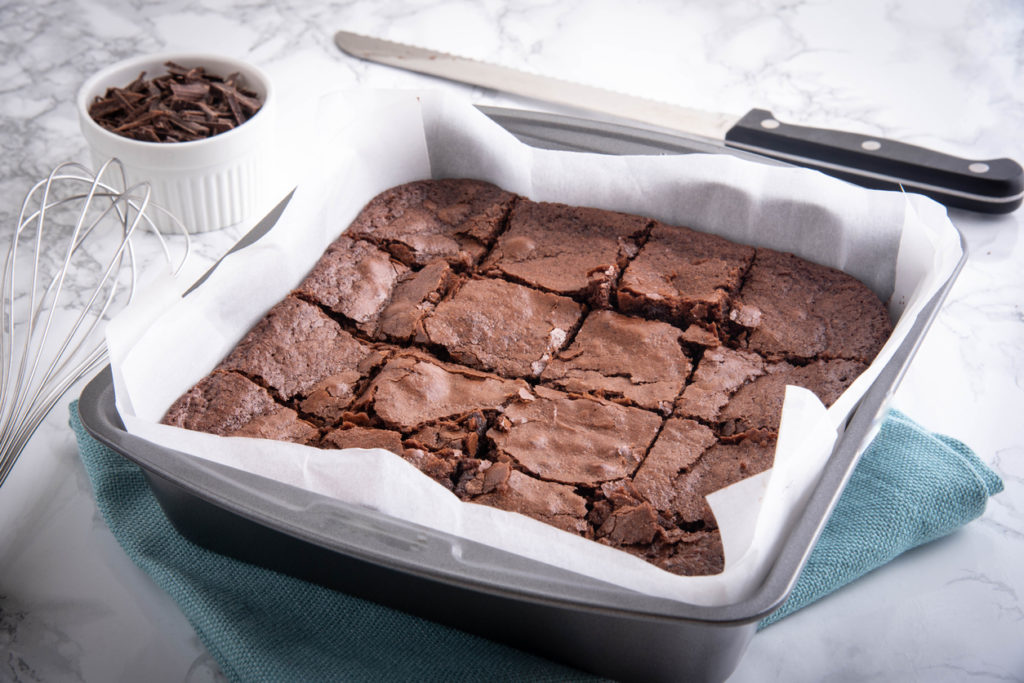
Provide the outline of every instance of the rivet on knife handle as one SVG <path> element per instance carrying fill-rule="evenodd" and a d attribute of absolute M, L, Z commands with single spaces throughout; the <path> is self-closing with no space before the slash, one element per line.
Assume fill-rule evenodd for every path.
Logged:
<path fill-rule="evenodd" d="M 898 189 L 927 195 L 947 205 L 987 213 L 1008 213 L 1019 207 L 1024 199 L 1024 169 L 1012 159 L 970 160 L 883 138 L 832 130 L 792 125 L 780 122 L 768 110 L 752 109 L 725 134 L 726 145 L 815 169 L 864 186 L 886 189 Z"/>

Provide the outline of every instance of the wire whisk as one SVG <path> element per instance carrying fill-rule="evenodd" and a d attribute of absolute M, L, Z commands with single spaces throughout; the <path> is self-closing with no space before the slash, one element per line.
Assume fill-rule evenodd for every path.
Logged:
<path fill-rule="evenodd" d="M 121 161 L 112 158 L 95 173 L 72 161 L 58 165 L 46 178 L 36 183 L 26 195 L 6 254 L 0 287 L 0 487 L 36 429 L 63 394 L 80 379 L 97 371 L 106 360 L 105 323 L 134 299 L 139 279 L 133 237 L 146 230 L 154 236 L 173 275 L 184 266 L 191 248 L 187 229 L 173 216 L 150 201 L 150 189 L 146 182 L 128 186 Z M 180 259 L 173 258 L 171 245 L 152 220 L 153 211 L 164 213 L 181 234 Z"/>

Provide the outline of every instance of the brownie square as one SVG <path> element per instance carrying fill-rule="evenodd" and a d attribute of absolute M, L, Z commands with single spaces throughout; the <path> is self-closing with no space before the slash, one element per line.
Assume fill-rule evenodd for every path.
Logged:
<path fill-rule="evenodd" d="M 892 325 L 883 303 L 862 283 L 844 272 L 809 262 L 791 254 L 759 248 L 730 318 L 747 331 L 746 347 L 772 360 L 848 359 L 869 364 L 891 334 Z"/>
<path fill-rule="evenodd" d="M 610 308 L 613 287 L 628 259 L 636 255 L 650 221 L 639 216 L 561 204 L 519 200 L 512 209 L 508 228 L 500 237 L 481 270 L 491 276 L 501 275 L 532 287 L 571 297 L 599 308 Z"/>
<path fill-rule="evenodd" d="M 458 419 L 478 411 L 495 410 L 517 396 L 529 395 L 529 385 L 522 380 L 510 379 L 439 361 L 422 352 L 407 350 L 397 353 L 387 361 L 368 385 L 357 401 L 357 407 L 368 411 L 389 428 L 408 434 L 438 421 Z"/>
<path fill-rule="evenodd" d="M 695 418 L 709 422 L 718 422 L 720 411 L 729 401 L 733 394 L 743 386 L 765 372 L 765 361 L 755 353 L 721 347 L 716 347 L 705 350 L 687 386 L 676 402 L 675 416 Z"/>
<path fill-rule="evenodd" d="M 466 500 L 525 515 L 564 530 L 579 534 L 585 533 L 588 527 L 586 522 L 587 508 L 586 499 L 576 493 L 573 486 L 536 479 L 512 468 L 507 462 L 483 462 L 477 470 L 462 480 L 456 489 L 456 493 Z"/>
<path fill-rule="evenodd" d="M 614 400 L 623 400 L 646 409 L 670 413 L 675 400 L 682 390 L 691 369 L 691 360 L 682 347 L 683 331 L 666 323 L 625 316 L 612 311 L 598 310 L 588 315 L 571 345 L 553 358 L 541 374 L 541 381 L 570 392 L 593 393 Z"/>
<path fill-rule="evenodd" d="M 754 256 L 754 248 L 735 243 L 714 235 L 698 232 L 688 228 L 657 223 L 651 229 L 650 236 L 638 255 L 624 271 L 618 290 L 619 309 L 623 312 L 674 323 L 684 328 L 693 323 L 718 324 L 723 321 L 729 309 L 730 296 L 738 291 L 743 277 Z"/>
<path fill-rule="evenodd" d="M 720 572 L 724 567 L 724 555 L 718 530 L 714 528 L 689 529 L 677 525 L 671 515 L 659 510 L 647 500 L 629 479 L 602 484 L 599 495 L 592 505 L 588 520 L 592 526 L 594 540 L 630 553 L 673 573 L 683 575 L 706 575 Z"/>
<path fill-rule="evenodd" d="M 718 415 L 722 435 L 733 435 L 755 429 L 763 429 L 777 432 L 780 421 L 786 385 L 795 385 L 811 390 L 826 406 L 830 406 L 867 366 L 861 362 L 838 359 L 829 361 L 816 361 L 805 366 L 796 366 L 783 362 L 767 365 L 766 372 L 738 389 Z"/>
<path fill-rule="evenodd" d="M 218 366 L 219 370 L 234 370 L 253 379 L 277 394 L 284 401 L 296 400 L 302 411 L 330 422 L 337 420 L 353 401 L 360 379 L 383 360 L 382 353 L 353 337 L 317 307 L 293 296 L 288 296 L 269 311 L 245 336 Z"/>
<path fill-rule="evenodd" d="M 666 424 L 634 480 L 634 486 L 660 511 L 682 527 L 716 529 L 717 524 L 705 497 L 713 492 L 770 468 L 773 462 L 775 443 L 773 434 L 756 430 L 745 433 L 734 441 L 719 440 L 704 426 L 691 420 L 672 418 Z"/>
<path fill-rule="evenodd" d="M 451 297 L 439 303 L 423 323 L 426 343 L 443 347 L 454 361 L 510 377 L 534 377 L 540 375 L 553 353 L 557 352 L 578 324 L 582 314 L 582 307 L 571 299 L 502 280 L 488 279 L 469 279 L 460 285 Z"/>
<path fill-rule="evenodd" d="M 692 468 L 718 440 L 713 431 L 707 426 L 688 419 L 672 418 L 667 420 L 645 460 L 632 479 L 633 485 L 642 497 L 658 510 L 667 511 L 673 510 L 679 493 L 676 483 L 678 476 Z"/>
<path fill-rule="evenodd" d="M 213 372 L 205 377 L 171 405 L 161 423 L 223 436 L 243 436 L 279 440 L 305 444 L 313 443 L 319 436 L 319 430 L 311 424 L 299 418 L 295 411 L 277 403 L 266 390 L 243 376 L 233 372 Z"/>
<path fill-rule="evenodd" d="M 376 327 L 379 315 L 391 298 L 392 292 L 401 278 L 409 269 L 370 243 L 342 235 L 330 245 L 311 271 L 295 290 L 298 295 L 348 319 L 361 330 L 370 334 Z"/>
<path fill-rule="evenodd" d="M 575 396 L 541 387 L 535 387 L 536 396 L 517 400 L 509 404 L 487 436 L 494 445 L 497 457 L 507 457 L 540 479 L 574 485 L 592 486 L 631 475 L 643 459 L 662 422 L 658 415 L 644 410 L 585 396 Z"/>
<path fill-rule="evenodd" d="M 352 425 L 347 425 L 341 428 L 332 430 L 323 436 L 319 445 L 322 448 L 342 449 L 347 448 L 382 448 L 400 456 L 422 472 L 450 490 L 454 488 L 454 479 L 458 472 L 464 454 L 454 450 L 443 450 L 439 452 L 432 452 L 420 448 L 408 446 L 399 432 L 393 430 Z"/>
<path fill-rule="evenodd" d="M 371 200 L 354 221 L 347 233 L 354 237 L 361 237 L 375 242 L 405 264 L 421 266 L 439 258 L 461 268 L 476 265 L 484 255 L 502 228 L 515 196 L 489 183 L 467 179 L 441 179 L 416 181 L 387 190 Z"/>
<path fill-rule="evenodd" d="M 454 274 L 447 262 L 438 260 L 428 264 L 418 271 L 409 271 L 400 276 L 389 301 L 380 314 L 373 334 L 374 338 L 387 339 L 396 342 L 408 342 L 415 337 L 422 336 L 422 321 L 434 308 L 455 282 Z"/>

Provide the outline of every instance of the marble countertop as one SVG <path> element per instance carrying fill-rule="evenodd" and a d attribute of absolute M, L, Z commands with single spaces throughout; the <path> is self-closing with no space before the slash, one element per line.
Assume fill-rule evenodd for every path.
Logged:
<path fill-rule="evenodd" d="M 781 120 L 894 138 L 970 158 L 1024 157 L 1024 7 L 1012 0 L 889 0 L 696 3 L 662 0 L 633 3 L 533 0 L 470 2 L 463 0 L 321 3 L 216 1 L 211 3 L 42 0 L 7 0 L 0 5 L 0 234 L 6 241 L 26 190 L 62 160 L 88 161 L 75 113 L 74 94 L 86 77 L 112 61 L 142 53 L 170 50 L 212 51 L 248 59 L 268 70 L 285 100 L 316 96 L 340 88 L 445 88 L 477 103 L 543 109 L 543 105 L 357 61 L 341 54 L 332 43 L 333 31 L 343 29 L 422 45 L 687 105 L 739 114 L 754 106 L 770 109 Z M 971 256 L 896 395 L 894 405 L 927 427 L 964 441 L 1004 479 L 1005 491 L 991 500 L 984 516 L 949 537 L 920 548 L 757 635 L 730 681 L 1024 681 L 1024 419 L 1024 211 L 992 218 L 951 209 L 950 216 L 965 236 Z M 67 422 L 67 407 L 82 385 L 74 387 L 45 420 L 0 492 L 0 681 L 215 681 L 224 679 L 173 602 L 127 559 L 99 516 Z M 248 228 L 246 223 L 196 237 L 194 258 L 213 261 Z"/>

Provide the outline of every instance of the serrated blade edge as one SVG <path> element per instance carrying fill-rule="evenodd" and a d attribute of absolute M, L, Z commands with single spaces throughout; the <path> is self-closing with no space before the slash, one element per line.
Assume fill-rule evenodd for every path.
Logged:
<path fill-rule="evenodd" d="M 737 116 L 700 110 L 552 77 L 539 75 L 466 57 L 339 30 L 335 35 L 335 43 L 343 52 L 359 58 L 407 70 L 565 106 L 579 108 L 619 118 L 628 119 L 671 130 L 722 140 L 726 131 L 738 120 Z"/>

